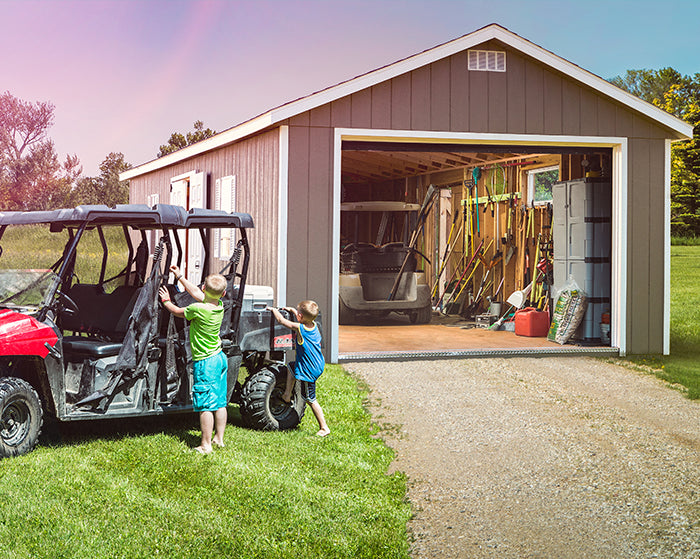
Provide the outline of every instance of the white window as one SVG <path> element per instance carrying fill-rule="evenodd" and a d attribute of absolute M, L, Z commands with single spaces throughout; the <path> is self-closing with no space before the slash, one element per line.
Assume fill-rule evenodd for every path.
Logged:
<path fill-rule="evenodd" d="M 231 213 L 236 211 L 236 175 L 229 175 L 216 180 L 215 187 L 215 208 L 221 210 Z M 235 229 L 229 228 L 217 230 L 214 236 L 214 256 L 221 259 L 227 259 L 231 256 L 235 243 Z"/>
<path fill-rule="evenodd" d="M 552 166 L 543 168 L 533 169 L 528 171 L 528 201 L 530 206 L 546 204 L 552 202 L 552 184 L 559 181 L 559 166 Z"/>
<path fill-rule="evenodd" d="M 207 177 L 204 172 L 199 172 L 193 171 L 171 178 L 170 185 L 170 204 L 183 206 L 186 210 L 206 207 L 206 181 Z M 182 230 L 177 230 L 181 246 L 185 253 L 181 263 L 181 268 L 186 278 L 193 283 L 197 284 L 203 280 L 202 274 L 203 258 L 203 245 L 199 233 Z"/>
<path fill-rule="evenodd" d="M 468 70 L 473 71 L 481 71 L 502 72 L 506 72 L 506 53 L 502 51 L 474 50 L 468 50 Z"/>

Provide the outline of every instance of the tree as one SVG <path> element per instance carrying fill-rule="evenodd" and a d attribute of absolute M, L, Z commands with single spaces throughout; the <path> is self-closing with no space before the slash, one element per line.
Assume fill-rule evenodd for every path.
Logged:
<path fill-rule="evenodd" d="M 129 197 L 129 190 L 128 181 L 119 181 L 119 174 L 131 168 L 131 164 L 125 161 L 123 153 L 111 152 L 99 166 L 100 175 L 96 177 L 85 177 L 78 180 L 75 189 L 72 194 L 72 205 L 87 204 L 104 204 L 111 206 L 128 203 Z"/>
<path fill-rule="evenodd" d="M 693 77 L 682 75 L 671 68 L 666 68 L 657 71 L 649 70 L 628 70 L 625 77 L 616 77 L 609 81 L 614 84 L 682 119 L 693 126 L 693 139 L 674 143 L 671 150 L 671 230 L 673 235 L 682 236 L 700 236 L 700 73 L 696 73 Z"/>
<path fill-rule="evenodd" d="M 208 128 L 204 129 L 204 123 L 199 120 L 193 124 L 194 130 L 184 135 L 180 133 L 172 133 L 167 144 L 161 145 L 158 152 L 157 157 L 162 157 L 168 154 L 215 135 L 217 132 Z"/>
<path fill-rule="evenodd" d="M 9 210 L 43 210 L 63 206 L 69 197 L 73 183 L 82 171 L 79 160 L 75 155 L 67 157 L 64 163 L 60 163 L 53 143 L 46 134 L 53 123 L 54 106 L 49 102 L 27 102 L 15 97 L 8 91 L 0 95 L 0 209 Z"/>

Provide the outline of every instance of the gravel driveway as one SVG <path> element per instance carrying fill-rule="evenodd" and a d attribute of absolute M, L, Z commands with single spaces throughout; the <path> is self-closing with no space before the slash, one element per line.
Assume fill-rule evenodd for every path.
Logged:
<path fill-rule="evenodd" d="M 414 517 L 409 526 L 413 539 L 412 556 L 416 558 L 452 557 L 545 558 L 700 557 L 700 403 L 688 400 L 652 376 L 591 358 L 581 357 L 549 357 L 357 363 L 343 364 L 371 387 L 370 412 L 383 430 L 384 439 L 397 453 L 393 468 L 407 473 Z"/>

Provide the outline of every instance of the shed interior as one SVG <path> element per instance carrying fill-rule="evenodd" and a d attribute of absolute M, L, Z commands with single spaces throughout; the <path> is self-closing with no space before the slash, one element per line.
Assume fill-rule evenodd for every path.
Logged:
<path fill-rule="evenodd" d="M 549 328 L 559 294 L 574 280 L 587 297 L 586 314 L 568 343 L 587 347 L 609 345 L 611 226 L 612 190 L 611 186 L 612 154 L 608 148 L 426 144 L 344 141 L 342 147 L 341 196 L 341 279 L 340 302 L 341 346 L 344 327 L 349 352 L 363 346 L 356 327 L 401 326 L 424 323 L 458 326 L 463 330 L 479 328 L 478 344 L 485 345 L 483 329 L 515 331 L 514 312 L 519 309 L 534 308 L 539 313 L 527 316 L 538 324 L 527 340 L 514 338 L 516 345 L 541 345 L 543 316 Z M 351 267 L 357 249 L 382 251 L 382 247 L 413 243 L 414 250 L 407 251 L 406 261 L 416 260 L 402 271 L 396 260 L 384 271 L 393 277 L 409 275 L 413 270 L 429 289 L 431 314 L 385 310 L 384 301 L 392 299 L 391 282 L 385 282 L 382 293 L 372 290 L 373 304 L 348 313 L 343 300 L 343 276 L 356 272 L 361 281 L 368 281 L 368 271 Z M 392 201 L 411 204 L 421 212 L 352 211 L 360 202 Z M 522 312 L 519 335 L 530 326 Z M 349 338 L 348 324 L 356 330 Z"/>

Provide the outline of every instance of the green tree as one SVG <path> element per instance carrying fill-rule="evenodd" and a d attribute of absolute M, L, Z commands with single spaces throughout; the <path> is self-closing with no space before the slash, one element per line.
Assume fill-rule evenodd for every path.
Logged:
<path fill-rule="evenodd" d="M 125 161 L 123 153 L 111 152 L 99 166 L 100 172 L 99 176 L 80 178 L 72 194 L 72 205 L 87 204 L 104 204 L 111 206 L 128 203 L 129 197 L 129 186 L 128 181 L 119 181 L 119 174 L 131 168 L 131 164 Z"/>
<path fill-rule="evenodd" d="M 53 125 L 54 106 L 49 102 L 29 102 L 16 98 L 8 91 L 0 95 L 0 209 L 9 210 L 43 210 L 64 206 L 70 196 L 72 185 L 82 171 L 79 160 L 76 156 L 68 156 L 64 163 L 60 162 L 53 143 L 48 137 L 48 129 Z"/>
<path fill-rule="evenodd" d="M 682 119 L 693 126 L 693 139 L 676 143 L 672 144 L 671 163 L 671 230 L 673 235 L 682 236 L 700 236 L 700 73 L 696 73 L 693 77 L 682 75 L 670 67 L 659 70 L 628 70 L 624 77 L 619 76 L 609 81 L 614 84 Z"/>
<path fill-rule="evenodd" d="M 177 133 L 178 132 L 171 134 L 167 144 L 161 145 L 158 152 L 157 157 L 162 157 L 168 154 L 215 135 L 216 131 L 204 127 L 204 123 L 199 120 L 193 124 L 194 130 L 185 134 Z"/>

